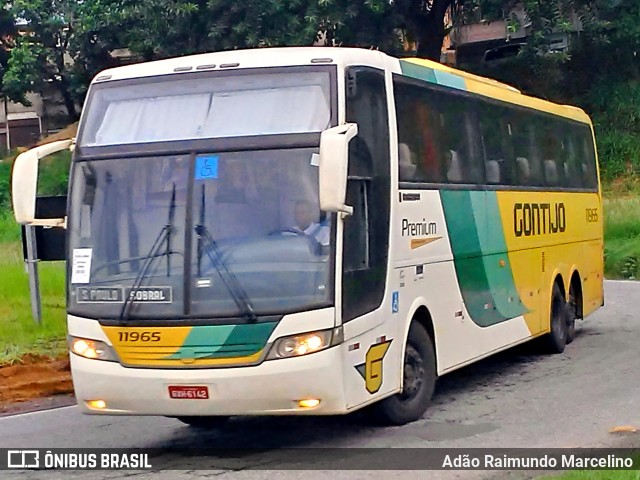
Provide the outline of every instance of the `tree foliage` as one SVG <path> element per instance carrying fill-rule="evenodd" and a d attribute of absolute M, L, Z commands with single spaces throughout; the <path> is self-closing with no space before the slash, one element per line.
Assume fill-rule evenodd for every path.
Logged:
<path fill-rule="evenodd" d="M 106 67 L 113 62 L 108 52 L 114 48 L 118 40 L 115 24 L 109 21 L 108 8 L 109 2 L 102 0 L 87 0 L 80 2 L 73 0 L 16 0 L 11 3 L 10 11 L 15 18 L 27 23 L 20 35 L 15 35 L 2 85 L 6 96 L 11 100 L 28 105 L 26 94 L 30 92 L 44 92 L 49 85 L 60 94 L 70 119 L 75 120 L 78 116 L 77 103 L 84 95 L 90 77 L 98 70 Z"/>
<path fill-rule="evenodd" d="M 445 13 L 451 7 L 458 17 L 473 15 L 480 8 L 485 19 L 506 19 L 511 30 L 524 27 L 522 18 L 512 14 L 520 4 L 526 13 L 525 25 L 531 34 L 529 43 L 517 65 L 494 72 L 480 72 L 525 85 L 525 91 L 552 98 L 558 95 L 576 95 L 589 89 L 589 75 L 583 72 L 600 72 L 604 75 L 638 73 L 636 52 L 640 50 L 640 3 L 635 0 L 557 0 L 546 2 L 534 0 L 273 0 L 266 2 L 251 0 L 240 2 L 225 0 L 13 0 L 0 14 L 0 34 L 13 28 L 12 17 L 27 21 L 26 34 L 2 36 L 12 38 L 10 55 L 0 48 L 0 64 L 5 74 L 2 84 L 5 95 L 18 102 L 27 103 L 26 92 L 41 92 L 50 85 L 59 92 L 72 119 L 76 118 L 90 79 L 99 71 L 116 63 L 111 53 L 114 49 L 127 48 L 144 60 L 149 60 L 203 52 L 258 47 L 323 44 L 377 48 L 392 54 L 403 54 L 403 46 L 413 46 L 417 56 L 438 60 L 443 39 L 447 32 Z M 583 32 L 568 55 L 549 55 L 549 35 L 554 32 L 570 31 L 575 16 L 582 22 Z M 561 79 L 573 71 L 575 79 L 568 85 Z"/>
<path fill-rule="evenodd" d="M 6 71 L 11 49 L 13 47 L 16 30 L 15 25 L 15 20 L 11 11 L 8 7 L 7 1 L 2 3 L 2 7 L 0 10 L 0 84 L 2 83 L 2 79 Z"/>
<path fill-rule="evenodd" d="M 222 0 L 78 0 L 15 0 L 11 5 L 10 14 L 27 22 L 26 33 L 16 38 L 9 58 L 3 88 L 10 99 L 27 104 L 27 92 L 43 92 L 49 84 L 62 96 L 70 118 L 77 118 L 77 105 L 82 102 L 90 78 L 98 71 L 115 64 L 110 52 L 118 48 L 127 48 L 144 60 L 213 51 L 258 47 L 323 44 L 377 48 L 393 54 L 402 53 L 403 42 L 416 45 L 419 56 L 437 59 L 445 33 L 444 17 L 446 9 L 457 0 L 274 0 L 267 2 L 252 0 L 241 2 Z"/>

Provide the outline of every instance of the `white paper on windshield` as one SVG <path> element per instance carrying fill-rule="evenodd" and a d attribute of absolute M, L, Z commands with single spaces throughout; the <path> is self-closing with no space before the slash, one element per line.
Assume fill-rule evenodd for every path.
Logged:
<path fill-rule="evenodd" d="M 90 278 L 92 254 L 92 248 L 78 248 L 73 250 L 71 284 L 85 284 L 90 282 Z"/>

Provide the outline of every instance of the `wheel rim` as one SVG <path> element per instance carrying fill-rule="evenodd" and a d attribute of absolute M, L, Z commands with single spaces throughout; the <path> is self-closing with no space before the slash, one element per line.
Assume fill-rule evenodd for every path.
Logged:
<path fill-rule="evenodd" d="M 424 376 L 424 360 L 418 351 L 411 345 L 407 345 L 407 350 L 405 355 L 405 359 L 403 377 L 403 389 L 400 395 L 400 400 L 405 401 L 411 401 L 418 395 L 422 388 Z"/>

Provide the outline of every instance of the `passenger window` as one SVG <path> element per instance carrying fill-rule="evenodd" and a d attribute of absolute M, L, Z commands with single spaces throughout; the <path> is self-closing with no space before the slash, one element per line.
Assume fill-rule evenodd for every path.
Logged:
<path fill-rule="evenodd" d="M 508 161 L 507 144 L 505 140 L 505 135 L 508 136 L 508 130 L 505 126 L 503 109 L 490 105 L 481 105 L 479 108 L 479 121 L 483 152 L 485 164 L 485 172 L 487 184 L 491 185 L 508 184 L 510 180 L 511 174 Z"/>
<path fill-rule="evenodd" d="M 560 139 L 561 131 L 560 133 L 561 126 L 556 122 L 545 116 L 538 119 L 536 123 L 536 132 L 538 137 L 537 145 L 538 143 L 542 156 L 544 179 L 544 185 L 555 187 L 564 185 L 564 166 L 561 160 L 563 156 Z"/>
<path fill-rule="evenodd" d="M 515 114 L 510 122 L 515 160 L 516 179 L 513 184 L 519 186 L 539 186 L 543 185 L 542 165 L 539 152 L 536 143 L 535 131 L 530 118 L 524 115 Z"/>
<path fill-rule="evenodd" d="M 578 150 L 578 159 L 581 178 L 582 186 L 586 188 L 596 189 L 598 185 L 596 159 L 591 129 L 586 126 L 577 127 L 576 137 L 579 145 Z"/>
<path fill-rule="evenodd" d="M 398 138 L 399 182 L 416 182 L 439 183 L 444 181 L 442 170 L 441 149 L 438 143 L 439 133 L 439 113 L 435 104 L 433 92 L 425 88 L 414 85 L 395 79 L 394 84 Z"/>
<path fill-rule="evenodd" d="M 440 125 L 443 139 L 444 169 L 445 176 L 448 183 L 471 184 L 483 183 L 483 171 L 480 148 L 481 143 L 476 121 L 475 112 L 470 101 L 462 98 L 447 94 L 439 94 Z"/>
<path fill-rule="evenodd" d="M 561 144 L 562 150 L 562 159 L 561 157 L 565 182 L 564 187 L 577 188 L 581 187 L 580 169 L 577 146 L 577 139 L 570 128 L 565 127 L 562 132 L 562 140 Z"/>

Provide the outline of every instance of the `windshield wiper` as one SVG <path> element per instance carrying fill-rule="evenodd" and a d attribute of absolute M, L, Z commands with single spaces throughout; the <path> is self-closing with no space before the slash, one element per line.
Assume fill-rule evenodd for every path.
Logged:
<path fill-rule="evenodd" d="M 131 304 L 131 300 L 145 279 L 154 259 L 164 255 L 159 253 L 161 247 L 166 239 L 166 249 L 165 254 L 167 257 L 167 276 L 169 276 L 170 261 L 171 247 L 170 249 L 171 235 L 174 229 L 173 225 L 175 213 L 176 186 L 173 182 L 172 187 L 171 203 L 170 202 L 167 222 L 160 231 L 147 255 L 144 256 L 145 261 L 134 281 L 131 292 L 124 298 L 124 302 L 119 317 L 120 322 L 124 322 L 124 319 Z"/>
<path fill-rule="evenodd" d="M 202 184 L 201 195 L 201 200 L 199 216 L 199 224 L 195 226 L 195 231 L 197 235 L 197 268 L 198 276 L 201 276 L 201 261 L 202 253 L 205 252 L 216 269 L 223 281 L 238 308 L 249 321 L 254 322 L 258 321 L 253 307 L 246 292 L 234 273 L 228 268 L 221 255 L 215 239 L 213 238 L 205 225 L 205 186 Z M 206 240 L 206 245 L 203 246 L 203 240 Z"/>

